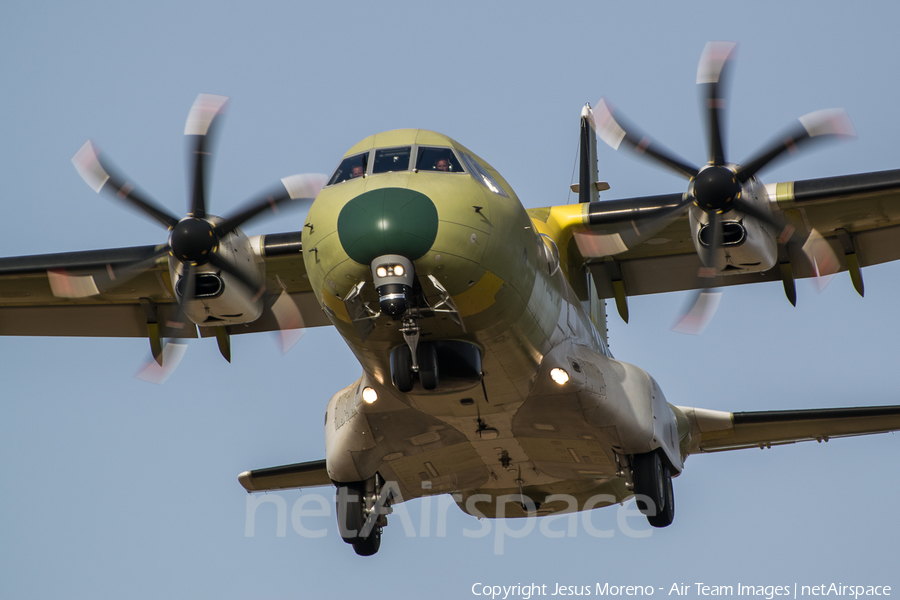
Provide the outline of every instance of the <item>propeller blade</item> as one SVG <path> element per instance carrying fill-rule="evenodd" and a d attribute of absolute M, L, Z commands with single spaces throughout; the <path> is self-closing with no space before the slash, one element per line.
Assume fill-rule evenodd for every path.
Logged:
<path fill-rule="evenodd" d="M 634 200 L 597 202 L 590 205 L 589 221 L 593 231 L 575 233 L 575 240 L 582 255 L 586 257 L 612 256 L 636 247 L 663 229 L 682 215 L 693 202 L 693 198 L 685 194 L 671 194 L 638 200 L 651 200 L 653 203 L 639 202 Z"/>
<path fill-rule="evenodd" d="M 712 236 L 711 243 L 707 246 L 701 245 L 700 257 L 704 267 L 698 272 L 698 276 L 702 278 L 715 278 L 717 269 L 717 258 L 718 252 L 721 246 L 723 234 L 721 213 L 713 213 L 708 216 L 710 222 L 708 226 L 712 228 Z"/>
<path fill-rule="evenodd" d="M 288 201 L 295 201 L 299 204 L 311 204 L 327 181 L 327 176 L 319 174 L 299 174 L 281 180 L 282 185 L 256 200 L 248 202 L 246 206 L 225 219 L 216 226 L 215 231 L 217 236 L 221 237 L 233 231 L 269 208 L 273 213 L 278 213 L 278 206 Z"/>
<path fill-rule="evenodd" d="M 155 253 L 146 259 L 117 268 L 111 267 L 107 270 L 111 281 L 120 284 L 144 272 L 155 265 L 160 259 L 169 254 L 170 249 L 167 245 L 161 245 Z"/>
<path fill-rule="evenodd" d="M 155 384 L 163 384 L 175 370 L 181 361 L 187 348 L 187 341 L 180 339 L 174 341 L 167 339 L 164 343 L 161 360 L 157 361 L 152 355 L 141 371 L 136 374 L 136 378 Z M 166 328 L 182 331 L 188 327 L 194 327 L 193 323 L 186 317 L 185 306 L 196 297 L 196 266 L 192 264 L 187 264 L 183 277 L 185 284 L 175 314 L 164 323 Z M 176 299 L 180 298 L 176 291 Z M 173 282 L 176 287 L 177 282 Z"/>
<path fill-rule="evenodd" d="M 785 242 L 793 233 L 793 228 L 787 230 L 787 224 L 776 216 L 746 201 L 741 198 L 733 199 L 733 208 L 737 211 L 770 225 L 779 231 L 781 235 L 786 235 Z"/>
<path fill-rule="evenodd" d="M 780 232 L 779 240 L 787 246 L 797 248 L 805 254 L 815 274 L 814 281 L 819 293 L 827 286 L 831 279 L 840 269 L 840 263 L 830 244 L 814 228 L 805 239 L 791 226 L 776 216 L 738 198 L 734 203 L 735 210 L 768 224 Z"/>
<path fill-rule="evenodd" d="M 699 335 L 706 327 L 713 317 L 721 299 L 721 292 L 713 290 L 713 286 L 718 270 L 716 264 L 723 237 L 722 228 L 722 219 L 720 213 L 713 213 L 709 215 L 710 221 L 709 225 L 712 229 L 712 236 L 711 243 L 707 246 L 701 245 L 700 257 L 703 265 L 698 271 L 698 278 L 702 283 L 703 287 L 695 292 L 687 304 L 687 308 L 673 327 L 673 331 L 694 335 Z"/>
<path fill-rule="evenodd" d="M 54 269 L 46 271 L 53 296 L 60 298 L 84 298 L 99 295 L 101 292 L 96 282 L 94 275 L 78 275 L 70 273 L 65 269 Z"/>
<path fill-rule="evenodd" d="M 253 301 L 257 300 L 265 291 L 266 287 L 264 282 L 255 282 L 220 255 L 212 252 L 209 256 L 209 263 L 218 268 L 224 271 L 236 279 L 249 291 L 254 294 Z"/>
<path fill-rule="evenodd" d="M 177 312 L 164 324 L 167 328 L 179 330 L 192 326 L 193 324 L 187 317 L 185 310 L 186 305 L 196 297 L 196 273 L 197 267 L 193 264 L 187 262 L 185 271 L 181 279 L 184 282 L 181 295 L 176 292 L 176 298 L 179 299 Z M 177 287 L 179 282 L 177 281 L 173 284 Z"/>
<path fill-rule="evenodd" d="M 731 42 L 708 42 L 705 47 L 698 67 L 697 78 L 697 83 L 700 87 L 702 96 L 705 102 L 705 109 L 707 118 L 709 141 L 709 163 L 718 166 L 725 165 L 722 123 L 725 115 L 726 101 L 724 90 L 733 57 L 736 44 Z"/>
<path fill-rule="evenodd" d="M 155 265 L 159 259 L 169 253 L 168 245 L 163 245 L 149 257 L 140 261 L 115 267 L 108 263 L 105 270 L 79 274 L 71 273 L 64 269 L 55 269 L 47 272 L 51 290 L 54 296 L 64 298 L 82 298 L 98 295 L 125 283 Z"/>
<path fill-rule="evenodd" d="M 721 299 L 722 293 L 707 288 L 696 291 L 688 303 L 689 308 L 679 319 L 673 327 L 672 331 L 692 335 L 700 335 L 711 320 L 717 309 Z"/>
<path fill-rule="evenodd" d="M 151 383 L 160 385 L 164 383 L 175 370 L 181 361 L 187 348 L 187 344 L 183 342 L 173 342 L 169 341 L 164 346 L 163 351 L 162 366 L 155 361 L 152 357 L 145 365 L 135 376 L 136 378 Z"/>
<path fill-rule="evenodd" d="M 786 134 L 774 140 L 753 158 L 745 162 L 737 171 L 738 180 L 743 184 L 758 172 L 786 152 L 797 152 L 800 145 L 814 139 L 824 140 L 834 138 L 845 138 L 856 137 L 856 132 L 846 112 L 842 109 L 828 109 L 807 114 L 799 119 L 799 124 Z"/>
<path fill-rule="evenodd" d="M 76 153 L 72 159 L 73 164 L 80 175 L 88 185 L 98 193 L 104 188 L 118 198 L 128 201 L 133 207 L 169 229 L 177 225 L 178 219 L 152 200 L 136 190 L 134 184 L 128 182 L 126 178 L 115 172 L 107 162 L 101 159 L 99 150 L 89 139 Z"/>
<path fill-rule="evenodd" d="M 192 196 L 188 214 L 196 218 L 206 218 L 206 198 L 205 187 L 208 165 L 211 161 L 211 150 L 213 138 L 220 115 L 224 114 L 228 98 L 223 96 L 200 94 L 193 103 L 185 125 L 184 135 L 191 137 L 190 161 L 193 165 L 192 172 Z"/>
<path fill-rule="evenodd" d="M 593 111 L 595 124 L 598 134 L 602 140 L 616 151 L 623 142 L 629 147 L 639 154 L 646 155 L 661 165 L 688 179 L 697 175 L 698 169 L 681 159 L 647 137 L 642 135 L 631 125 L 623 125 L 624 121 L 615 117 L 612 109 L 601 97 Z"/>
<path fill-rule="evenodd" d="M 838 259 L 832 247 L 821 235 L 817 230 L 812 229 L 809 236 L 802 246 L 802 250 L 806 255 L 810 262 L 816 275 L 813 281 L 816 287 L 819 292 L 823 291 L 840 268 Z"/>
<path fill-rule="evenodd" d="M 279 341 L 282 353 L 287 353 L 302 337 L 305 331 L 302 316 L 298 308 L 290 296 L 286 291 L 282 291 L 278 298 L 271 308 L 279 327 Z"/>

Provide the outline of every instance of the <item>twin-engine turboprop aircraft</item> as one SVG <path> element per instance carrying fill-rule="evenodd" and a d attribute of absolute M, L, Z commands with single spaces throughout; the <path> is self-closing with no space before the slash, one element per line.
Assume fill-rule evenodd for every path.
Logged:
<path fill-rule="evenodd" d="M 216 336 L 223 355 L 230 357 L 231 334 L 333 325 L 362 364 L 362 377 L 335 394 L 326 407 L 324 460 L 244 472 L 238 479 L 249 492 L 336 485 L 340 534 L 362 556 L 377 553 L 392 502 L 452 492 L 463 511 L 482 517 L 517 517 L 575 511 L 622 502 L 634 495 L 652 526 L 666 527 L 674 518 L 673 481 L 691 454 L 899 430 L 900 406 L 733 413 L 670 405 L 652 377 L 640 368 L 615 360 L 606 346 L 605 299 L 613 299 L 627 321 L 627 296 L 677 290 L 699 290 L 683 323 L 695 331 L 708 317 L 712 287 L 780 279 L 793 303 L 793 280 L 847 270 L 862 294 L 861 266 L 900 259 L 900 171 L 763 185 L 756 175 L 773 160 L 808 141 L 853 133 L 843 112 L 815 113 L 801 119 L 799 127 L 741 165 L 725 161 L 720 125 L 731 45 L 710 44 L 697 72 L 707 110 L 710 148 L 707 164 L 699 169 L 660 148 L 618 117 L 605 101 L 582 110 L 579 204 L 525 210 L 504 178 L 479 156 L 445 135 L 414 129 L 385 132 L 364 139 L 348 151 L 330 178 L 294 175 L 232 216 L 210 216 L 204 190 L 211 135 L 226 104 L 223 97 L 201 95 L 192 109 L 184 133 L 192 138 L 193 183 L 188 216 L 179 219 L 138 191 L 88 142 L 72 161 L 94 190 L 111 192 L 168 229 L 166 242 L 153 246 L 0 259 L 0 293 L 0 313 L 0 334 L 9 335 L 148 336 L 154 359 L 166 369 L 173 340 Z M 688 189 L 663 196 L 599 202 L 595 131 L 615 149 L 624 145 L 686 176 Z M 239 227 L 271 206 L 312 200 L 303 228 L 294 233 L 246 237 Z"/>

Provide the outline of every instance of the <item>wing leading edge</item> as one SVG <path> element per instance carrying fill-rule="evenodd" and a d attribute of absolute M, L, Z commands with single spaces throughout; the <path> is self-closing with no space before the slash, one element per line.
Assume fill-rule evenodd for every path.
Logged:
<path fill-rule="evenodd" d="M 0 258 L 0 335 L 30 336 L 147 337 L 149 323 L 164 323 L 177 312 L 166 256 L 153 260 L 160 246 L 135 247 L 5 258 Z M 296 305 L 304 328 L 331 325 L 318 304 L 308 282 L 302 255 L 301 231 L 260 236 L 255 244 L 265 264 L 266 308 L 256 321 L 243 325 L 229 327 L 229 334 L 276 331 L 280 328 L 272 307 L 284 291 Z M 216 335 L 210 327 L 170 329 L 160 325 L 161 335 L 171 338 L 207 337 Z M 80 285 L 103 291 L 86 297 L 72 297 L 59 289 L 59 285 Z M 117 271 L 127 269 L 150 259 L 150 263 L 137 274 L 120 283 L 115 278 Z"/>
<path fill-rule="evenodd" d="M 669 205 L 678 205 L 682 193 L 660 196 L 632 198 L 533 209 L 528 211 L 543 231 L 552 237 L 572 273 L 584 264 L 590 269 L 600 298 L 616 298 L 617 292 L 629 296 L 698 289 L 698 270 L 702 265 L 694 245 L 687 215 L 682 215 L 672 222 L 666 218 Z M 838 260 L 840 271 L 850 271 L 858 291 L 863 292 L 859 268 L 900 259 L 900 175 L 899 170 L 894 170 L 780 183 L 765 185 L 772 209 L 807 230 L 816 229 L 831 246 Z M 717 286 L 784 280 L 779 264 L 765 272 L 729 275 L 717 278 Z M 791 261 L 794 279 L 807 278 L 816 275 L 806 261 Z M 578 235 L 591 238 L 591 243 L 576 243 Z"/>

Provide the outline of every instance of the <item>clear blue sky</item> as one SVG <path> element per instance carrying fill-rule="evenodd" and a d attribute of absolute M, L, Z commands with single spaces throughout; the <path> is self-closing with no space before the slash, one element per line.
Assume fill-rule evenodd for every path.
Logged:
<path fill-rule="evenodd" d="M 739 41 L 727 138 L 728 157 L 739 161 L 800 115 L 822 108 L 846 107 L 860 135 L 857 141 L 822 148 L 763 173 L 766 182 L 900 168 L 897 10 L 893 4 L 832 2 L 608 3 L 604 2 L 382 3 L 80 3 L 5 3 L 0 12 L 0 256 L 159 243 L 162 231 L 90 190 L 75 173 L 69 158 L 90 137 L 142 187 L 177 213 L 186 207 L 183 128 L 189 106 L 199 91 L 232 97 L 213 168 L 212 209 L 221 215 L 282 177 L 299 172 L 330 172 L 347 148 L 369 134 L 400 127 L 429 128 L 448 134 L 476 151 L 502 173 L 528 207 L 566 203 L 574 167 L 580 106 L 605 96 L 647 132 L 694 163 L 705 157 L 695 82 L 697 62 L 706 40 Z M 494 553 L 495 537 L 464 538 L 478 522 L 451 507 L 447 537 L 407 537 L 396 520 L 386 529 L 381 553 L 368 560 L 357 557 L 337 536 L 333 515 L 307 523 L 329 529 L 324 539 L 304 539 L 291 528 L 277 538 L 273 506 L 259 508 L 255 537 L 245 537 L 245 494 L 235 478 L 243 470 L 324 457 L 323 411 L 333 392 L 356 379 L 361 370 L 334 330 L 311 330 L 283 357 L 268 334 L 234 339 L 233 365 L 224 362 L 211 339 L 192 343 L 180 368 L 162 388 L 132 378 L 149 351 L 146 340 L 0 338 L 3 381 L 0 408 L 0 594 L 3 598 L 318 597 L 469 597 L 472 584 L 638 584 L 669 588 L 672 583 L 783 585 L 839 582 L 900 587 L 896 566 L 899 437 L 891 435 L 692 457 L 677 482 L 675 524 L 644 539 L 590 537 L 580 525 L 575 538 L 549 539 L 536 532 Z M 730 411 L 897 403 L 899 264 L 865 269 L 866 299 L 860 299 L 842 274 L 820 295 L 801 282 L 797 309 L 789 306 L 778 283 L 727 290 L 715 319 L 702 337 L 688 337 L 668 331 L 685 299 L 679 295 L 632 299 L 629 326 L 610 315 L 610 346 L 618 358 L 642 366 L 655 376 L 672 403 Z M 599 166 L 613 198 L 681 191 L 682 180 L 601 145 Z M 249 233 L 298 230 L 300 215 L 255 225 Z M 596 527 L 616 528 L 615 508 L 595 513 Z M 419 523 L 421 502 L 407 505 L 413 522 Z M 289 509 L 301 495 L 283 493 Z"/>

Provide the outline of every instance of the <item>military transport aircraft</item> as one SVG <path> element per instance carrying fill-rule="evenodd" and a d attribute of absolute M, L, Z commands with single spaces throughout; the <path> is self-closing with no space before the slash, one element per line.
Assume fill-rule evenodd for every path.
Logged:
<path fill-rule="evenodd" d="M 147 336 L 155 362 L 169 369 L 180 340 L 214 336 L 227 360 L 233 334 L 333 325 L 362 364 L 362 376 L 333 395 L 325 412 L 326 459 L 243 472 L 238 480 L 249 492 L 336 485 L 341 536 L 362 556 L 377 553 L 392 502 L 452 492 L 462 510 L 480 517 L 518 517 L 576 511 L 623 502 L 633 496 L 653 527 L 667 527 L 675 517 L 672 478 L 681 474 L 688 455 L 900 430 L 900 406 L 731 413 L 669 404 L 655 380 L 641 368 L 615 360 L 606 345 L 605 301 L 612 298 L 627 321 L 627 296 L 693 289 L 697 294 L 679 327 L 696 332 L 710 316 L 716 287 L 780 279 L 790 301 L 795 302 L 794 280 L 848 271 L 857 290 L 863 294 L 862 266 L 900 259 L 900 170 L 764 185 L 757 175 L 774 160 L 818 140 L 853 135 L 852 125 L 840 110 L 814 113 L 740 165 L 726 161 L 722 134 L 724 90 L 733 44 L 710 43 L 701 58 L 697 79 L 707 118 L 709 152 L 705 166 L 694 167 L 641 134 L 604 102 L 582 109 L 579 203 L 526 210 L 504 178 L 477 154 L 443 134 L 415 129 L 390 131 L 366 138 L 348 150 L 331 176 L 296 175 L 224 219 L 208 213 L 205 186 L 214 133 L 227 102 L 222 96 L 200 95 L 188 115 L 192 184 L 187 216 L 180 219 L 142 193 L 88 142 L 72 159 L 79 173 L 96 192 L 104 191 L 165 227 L 168 237 L 159 245 L 0 259 L 0 335 Z M 686 177 L 687 188 L 670 195 L 599 201 L 596 134 L 614 148 L 626 147 Z M 304 202 L 312 204 L 299 232 L 247 237 L 239 227 L 269 209 Z"/>

